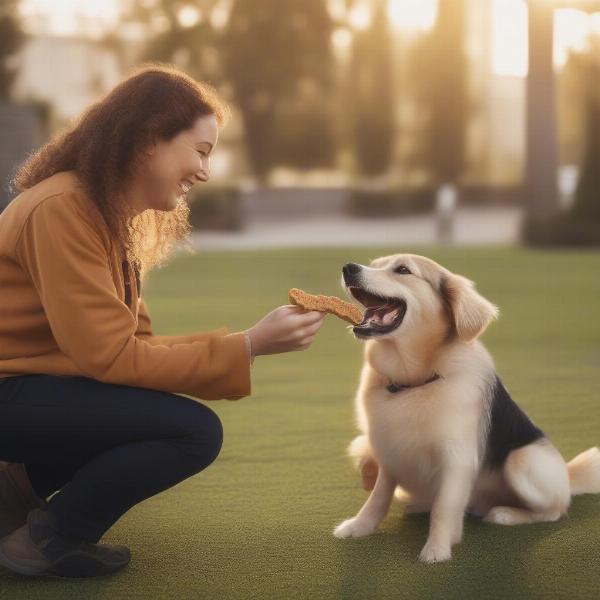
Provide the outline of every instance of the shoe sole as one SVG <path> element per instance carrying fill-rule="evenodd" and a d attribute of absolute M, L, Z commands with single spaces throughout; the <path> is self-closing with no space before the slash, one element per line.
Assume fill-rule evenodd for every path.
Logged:
<path fill-rule="evenodd" d="M 101 562 L 92 555 L 76 552 L 64 555 L 52 565 L 40 567 L 39 563 L 21 559 L 18 563 L 4 553 L 0 544 L 0 564 L 13 572 L 29 576 L 51 576 L 63 578 L 87 578 L 108 575 L 117 572 L 129 564 L 131 556 L 126 561 L 114 562 Z"/>
<path fill-rule="evenodd" d="M 23 575 L 32 576 L 50 576 L 64 578 L 88 578 L 108 575 L 117 572 L 129 564 L 129 562 L 122 564 L 105 565 L 103 570 L 98 569 L 99 565 L 98 561 L 90 557 L 82 556 L 67 556 L 56 563 L 53 567 L 47 568 L 42 568 L 32 565 L 14 562 L 0 550 L 0 564 L 12 571 Z"/>
<path fill-rule="evenodd" d="M 57 576 L 72 578 L 86 578 L 106 575 L 114 573 L 124 568 L 130 561 L 117 563 L 103 563 L 92 557 L 76 553 L 78 554 L 68 555 L 63 557 L 52 566 L 51 573 Z"/>
<path fill-rule="evenodd" d="M 4 529 L 0 529 L 0 539 L 1 539 L 9 535 L 19 528 L 25 525 L 26 521 L 23 519 L 22 521 L 14 522 L 9 525 L 5 526 Z"/>
<path fill-rule="evenodd" d="M 34 576 L 40 576 L 48 574 L 49 572 L 48 568 L 41 569 L 33 565 L 29 565 L 12 561 L 9 557 L 4 554 L 0 547 L 0 565 L 4 566 L 12 571 L 25 575 Z"/>

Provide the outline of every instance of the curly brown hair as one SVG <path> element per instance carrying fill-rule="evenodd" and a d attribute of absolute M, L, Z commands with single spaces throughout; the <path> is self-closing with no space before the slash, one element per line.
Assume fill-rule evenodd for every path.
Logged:
<path fill-rule="evenodd" d="M 90 106 L 72 125 L 33 154 L 20 166 L 12 182 L 14 189 L 22 191 L 61 171 L 75 171 L 109 230 L 122 255 L 132 262 L 142 275 L 164 262 L 177 241 L 187 238 L 190 232 L 188 205 L 182 199 L 174 210 L 167 212 L 149 209 L 138 215 L 123 195 L 141 151 L 156 139 L 170 140 L 180 132 L 193 126 L 196 118 L 213 114 L 221 127 L 225 122 L 230 111 L 211 86 L 196 81 L 184 73 L 170 66 L 158 64 L 146 64 L 123 81 L 98 102 Z"/>

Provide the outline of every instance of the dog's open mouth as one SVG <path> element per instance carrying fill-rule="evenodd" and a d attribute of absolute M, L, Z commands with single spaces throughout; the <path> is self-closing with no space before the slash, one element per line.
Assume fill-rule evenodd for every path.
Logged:
<path fill-rule="evenodd" d="M 403 320 L 405 315 L 407 306 L 405 301 L 401 299 L 381 297 L 371 293 L 358 286 L 349 286 L 348 289 L 354 298 L 366 307 L 362 322 L 352 329 L 357 337 L 370 337 L 387 334 L 399 327 Z"/>

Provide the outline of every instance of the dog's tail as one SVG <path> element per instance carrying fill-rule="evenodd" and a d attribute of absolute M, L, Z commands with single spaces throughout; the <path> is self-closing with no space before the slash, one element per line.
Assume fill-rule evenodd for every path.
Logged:
<path fill-rule="evenodd" d="M 576 456 L 567 464 L 572 495 L 577 495 L 589 493 L 600 493 L 600 449 L 597 447 L 593 447 Z"/>
<path fill-rule="evenodd" d="M 351 458 L 355 468 L 360 469 L 366 460 L 372 457 L 372 453 L 367 434 L 356 436 L 349 445 L 347 450 L 348 454 Z"/>
<path fill-rule="evenodd" d="M 361 476 L 363 489 L 369 491 L 373 489 L 378 475 L 379 468 L 368 440 L 368 435 L 364 434 L 357 437 L 352 441 L 348 447 L 348 453 L 352 459 L 355 467 L 359 472 Z"/>

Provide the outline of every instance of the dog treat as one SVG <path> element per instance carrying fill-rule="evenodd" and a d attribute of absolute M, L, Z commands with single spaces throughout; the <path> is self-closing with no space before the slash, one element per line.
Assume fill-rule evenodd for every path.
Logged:
<path fill-rule="evenodd" d="M 306 310 L 313 310 L 333 314 L 346 321 L 355 325 L 361 323 L 363 318 L 362 312 L 358 307 L 335 296 L 317 295 L 310 294 L 297 288 L 291 288 L 288 293 L 290 303 L 301 307 Z"/>

